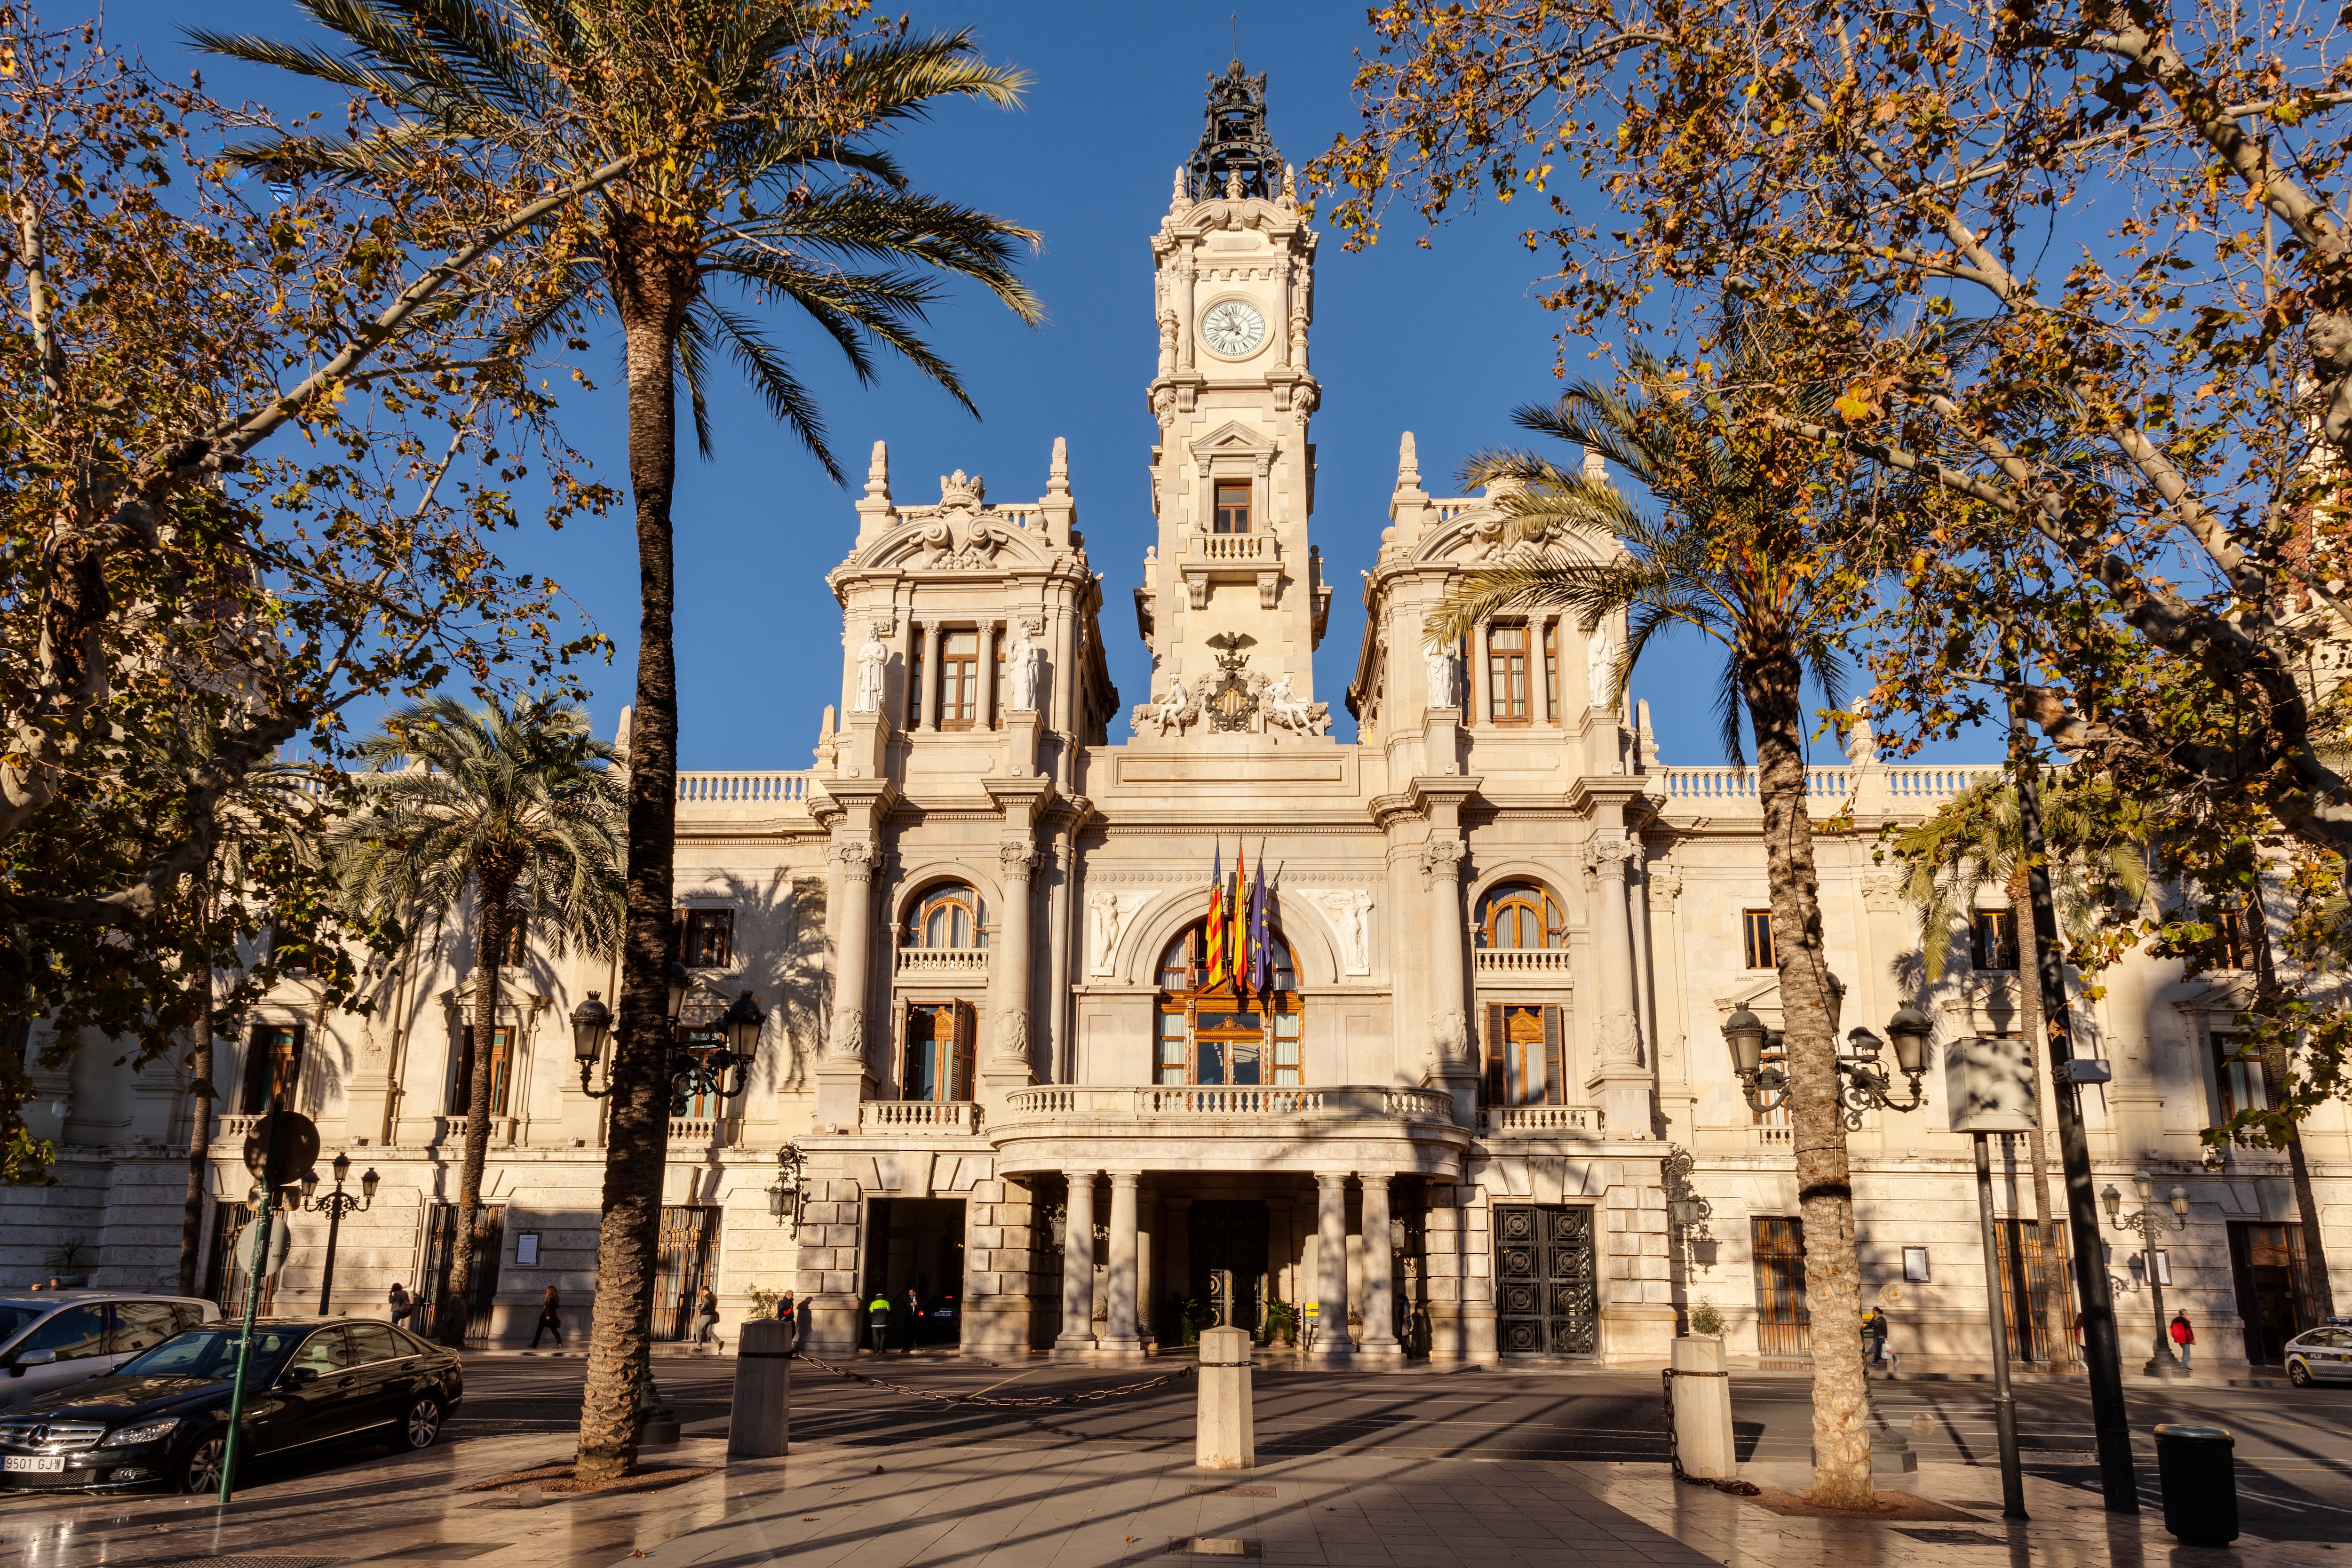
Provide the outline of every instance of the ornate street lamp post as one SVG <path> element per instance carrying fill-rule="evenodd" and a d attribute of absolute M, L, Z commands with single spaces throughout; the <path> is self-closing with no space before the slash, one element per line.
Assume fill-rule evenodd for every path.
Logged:
<path fill-rule="evenodd" d="M 796 1142 L 789 1142 L 778 1151 L 779 1173 L 775 1183 L 767 1189 L 771 1215 L 778 1219 L 780 1226 L 789 1223 L 792 1236 L 797 1237 L 803 1199 L 803 1156 Z"/>
<path fill-rule="evenodd" d="M 683 1115 L 691 1098 L 704 1095 L 733 1099 L 744 1093 L 765 1016 L 751 991 L 743 991 L 719 1021 L 723 1044 L 703 1051 L 691 1050 L 677 1038 L 677 1024 L 692 979 L 681 963 L 670 965 L 667 1016 L 671 1044 L 667 1066 L 672 1088 L 672 1116 Z M 613 1093 L 609 1068 L 603 1089 L 593 1087 L 593 1071 L 613 1023 L 613 1013 L 593 991 L 572 1013 L 575 1060 L 580 1068 L 582 1090 L 592 1098 L 604 1099 Z"/>
<path fill-rule="evenodd" d="M 1922 1013 L 1906 1005 L 1888 1020 L 1887 1032 L 1893 1037 L 1896 1067 L 1908 1080 L 1908 1101 L 1895 1099 L 1893 1081 L 1881 1059 L 1885 1043 L 1866 1027 L 1857 1026 L 1847 1036 L 1852 1055 L 1840 1055 L 1835 1063 L 1847 1127 L 1859 1130 L 1867 1110 L 1916 1110 L 1924 1105 L 1923 1081 L 1933 1026 Z M 1785 1069 L 1763 1064 L 1765 1051 L 1780 1049 L 1781 1035 L 1769 1030 L 1750 1010 L 1741 1007 L 1727 1019 L 1722 1028 L 1748 1106 L 1759 1116 L 1785 1103 L 1791 1085 Z M 1916 1469 L 1916 1461 L 1905 1436 L 1875 1417 L 1874 1404 L 1867 1418 L 1872 1428 L 1873 1470 L 1878 1473 L 1907 1473 Z M 1832 1031 L 1835 1030 L 1838 991 L 1832 979 Z M 1869 1398 L 1866 1374 L 1864 1394 Z"/>
<path fill-rule="evenodd" d="M 2151 1293 L 2155 1325 L 2154 1353 L 2144 1369 L 2146 1375 L 2161 1378 L 2186 1378 L 2191 1374 L 2174 1354 L 2167 1331 L 2157 1244 L 2162 1234 L 2185 1232 L 2189 1201 L 2188 1189 L 2176 1184 L 2168 1192 L 2168 1214 L 2153 1204 L 2153 1178 L 2144 1168 L 2134 1173 L 2135 1188 L 2143 1206 L 2126 1215 L 2121 1212 L 2122 1194 L 2111 1182 L 2100 1194 L 2113 1228 L 2134 1233 L 2142 1238 L 2146 1274 Z"/>
<path fill-rule="evenodd" d="M 381 1178 L 372 1167 L 361 1176 L 361 1194 L 354 1196 L 344 1190 L 352 1162 L 347 1153 L 338 1152 L 331 1166 L 334 1179 L 334 1190 L 322 1198 L 315 1196 L 320 1179 L 315 1168 L 306 1172 L 299 1181 L 302 1208 L 328 1215 L 330 1226 L 323 1270 L 319 1311 L 321 1317 L 329 1315 L 335 1258 L 339 1241 L 340 1222 L 347 1215 L 369 1210 Z"/>

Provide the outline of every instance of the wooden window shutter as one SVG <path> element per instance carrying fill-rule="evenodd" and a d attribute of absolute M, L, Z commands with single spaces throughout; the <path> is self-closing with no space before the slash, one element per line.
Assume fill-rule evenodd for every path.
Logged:
<path fill-rule="evenodd" d="M 950 1100 L 967 1100 L 973 1098 L 973 1085 L 976 1021 L 975 1010 L 971 1003 L 960 1000 L 953 1005 L 954 1036 L 951 1075 L 945 1098 Z"/>
<path fill-rule="evenodd" d="M 673 908 L 670 960 L 675 963 L 684 963 L 688 911 L 682 908 Z"/>
<path fill-rule="evenodd" d="M 1506 1091 L 1507 1053 L 1506 1008 L 1500 1004 L 1490 1004 L 1487 1008 L 1485 1074 L 1486 1103 L 1493 1108 L 1508 1104 Z"/>
<path fill-rule="evenodd" d="M 923 1016 L 914 1004 L 905 1004 L 899 1008 L 898 1017 L 899 1037 L 898 1057 L 898 1081 L 895 1093 L 896 1098 L 904 1100 L 911 1097 L 911 1087 L 919 1080 L 913 1053 L 929 1048 L 929 1041 L 924 1033 L 919 1033 L 918 1023 Z M 884 1084 L 885 1092 L 890 1092 L 890 1085 Z"/>
<path fill-rule="evenodd" d="M 1543 1024 L 1546 1080 L 1541 1100 L 1544 1104 L 1564 1104 L 1566 1083 L 1561 1014 L 1559 1006 L 1549 1005 L 1543 1008 Z"/>

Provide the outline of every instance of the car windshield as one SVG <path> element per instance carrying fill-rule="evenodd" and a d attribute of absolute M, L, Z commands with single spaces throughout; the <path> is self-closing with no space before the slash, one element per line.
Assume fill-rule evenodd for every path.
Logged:
<path fill-rule="evenodd" d="M 229 1376 L 237 1358 L 240 1331 L 233 1327 L 215 1327 L 187 1331 L 172 1338 L 118 1367 L 117 1375 L 173 1375 L 223 1380 Z M 258 1326 L 254 1330 L 247 1384 L 272 1382 L 278 1371 L 308 1331 Z"/>

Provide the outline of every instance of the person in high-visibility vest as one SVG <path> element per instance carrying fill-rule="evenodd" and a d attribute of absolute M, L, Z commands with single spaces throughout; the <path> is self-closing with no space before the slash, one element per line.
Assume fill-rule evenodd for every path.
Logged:
<path fill-rule="evenodd" d="M 867 1309 L 870 1336 L 874 1352 L 878 1359 L 885 1353 L 890 1324 L 891 1306 L 886 1293 L 878 1290 Z"/>

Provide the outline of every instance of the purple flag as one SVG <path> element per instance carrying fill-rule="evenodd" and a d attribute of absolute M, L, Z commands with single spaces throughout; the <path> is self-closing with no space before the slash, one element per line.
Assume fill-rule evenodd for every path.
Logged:
<path fill-rule="evenodd" d="M 1264 874 L 1263 848 L 1261 859 L 1255 869 L 1249 901 L 1251 981 L 1252 989 L 1262 995 L 1267 990 L 1272 970 L 1270 952 L 1270 920 Z"/>

